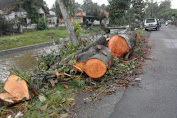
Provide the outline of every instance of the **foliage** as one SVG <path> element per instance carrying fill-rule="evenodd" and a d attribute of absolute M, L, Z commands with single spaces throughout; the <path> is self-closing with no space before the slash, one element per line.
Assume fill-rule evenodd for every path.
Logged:
<path fill-rule="evenodd" d="M 58 0 L 56 0 L 54 6 L 53 7 L 55 10 L 56 15 L 58 19 L 61 18 L 63 18 L 59 5 Z"/>
<path fill-rule="evenodd" d="M 170 19 L 174 19 L 177 18 L 177 10 L 173 9 L 171 9 L 171 2 L 170 0 L 166 0 L 164 1 L 163 1 L 159 4 L 158 4 L 155 2 L 151 2 L 147 1 L 146 4 L 146 10 L 145 8 L 146 13 L 145 15 L 147 17 L 145 18 L 154 17 L 166 20 Z"/>
<path fill-rule="evenodd" d="M 41 102 L 38 98 L 32 99 L 32 100 L 27 107 L 29 109 L 27 113 L 28 114 L 26 114 L 21 118 L 25 117 L 23 118 L 31 118 L 31 117 L 35 118 L 39 118 L 43 117 L 46 118 L 53 117 L 55 118 L 60 117 L 60 114 L 64 114 L 64 113 L 68 112 L 69 109 L 68 108 L 73 104 L 74 100 L 73 95 L 72 97 L 71 91 L 61 91 L 56 88 L 57 89 L 51 92 L 53 93 L 49 93 L 45 95 L 47 99 L 43 102 Z"/>
<path fill-rule="evenodd" d="M 38 23 L 38 18 L 39 20 L 40 16 L 38 12 L 39 8 L 42 8 L 46 13 L 48 10 L 46 3 L 42 0 L 18 0 L 18 4 L 19 8 L 20 8 L 24 9 L 27 13 L 28 18 L 30 18 L 32 23 Z"/>
<path fill-rule="evenodd" d="M 77 10 L 77 5 L 79 4 L 75 4 L 75 0 L 65 0 L 64 3 L 66 5 L 68 12 L 70 16 L 75 16 L 75 14 Z M 59 5 L 58 0 L 56 0 L 54 6 L 53 7 L 55 10 L 56 14 L 58 18 L 63 18 Z"/>
<path fill-rule="evenodd" d="M 112 0 L 110 1 L 109 2 L 110 5 L 108 7 L 110 22 L 111 24 L 115 24 L 122 25 L 122 23 L 118 21 L 125 16 L 126 10 L 130 9 L 129 8 L 130 2 L 130 0 Z"/>
<path fill-rule="evenodd" d="M 0 36 L 8 33 L 8 31 L 9 33 L 11 29 L 12 30 L 14 25 L 14 21 L 13 20 L 9 21 L 7 21 L 1 14 L 0 16 L 0 22 L 1 20 L 0 25 Z"/>
<path fill-rule="evenodd" d="M 92 0 L 86 1 L 88 0 L 85 0 L 83 5 L 81 6 L 84 11 L 89 15 L 93 15 L 95 18 L 95 19 L 100 21 L 100 25 L 101 24 L 103 23 L 101 21 L 105 18 L 106 18 L 104 11 L 105 11 L 106 7 L 104 4 L 100 6 L 96 3 L 93 3 Z"/>
<path fill-rule="evenodd" d="M 80 36 L 81 30 L 81 26 L 80 28 L 79 22 L 75 21 L 74 23 L 73 21 L 74 29 L 75 31 L 77 36 Z"/>
<path fill-rule="evenodd" d="M 129 11 L 128 9 L 128 15 L 130 15 L 129 21 L 131 26 L 134 27 L 140 28 L 140 27 L 143 23 L 143 21 L 145 17 L 144 15 L 145 15 L 144 11 L 145 7 L 145 4 L 143 0 L 135 0 L 131 2 L 132 6 L 132 9 L 131 7 Z"/>
<path fill-rule="evenodd" d="M 50 29 L 48 27 L 48 23 L 47 22 L 44 18 L 40 18 L 38 21 L 37 25 L 37 29 L 40 30 L 45 30 Z"/>

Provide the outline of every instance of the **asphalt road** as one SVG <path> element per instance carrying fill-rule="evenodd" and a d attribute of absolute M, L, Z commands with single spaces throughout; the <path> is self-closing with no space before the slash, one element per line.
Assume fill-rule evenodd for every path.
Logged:
<path fill-rule="evenodd" d="M 140 87 L 134 88 L 136 87 L 131 87 L 126 90 L 122 98 L 119 103 L 117 103 L 113 113 L 111 114 L 110 118 L 177 118 L 177 28 L 170 26 L 162 26 L 160 30 L 161 31 L 153 31 L 151 32 L 149 40 L 151 41 L 152 47 L 152 51 L 149 57 L 153 59 L 146 62 L 146 66 L 144 70 L 144 74 L 139 77 L 142 79 Z"/>

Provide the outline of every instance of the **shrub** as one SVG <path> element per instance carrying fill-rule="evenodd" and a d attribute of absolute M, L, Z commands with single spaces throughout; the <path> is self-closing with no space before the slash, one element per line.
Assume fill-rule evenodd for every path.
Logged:
<path fill-rule="evenodd" d="M 40 18 L 37 25 L 37 29 L 40 30 L 48 30 L 49 28 L 48 29 L 48 24 L 46 20 L 44 18 Z"/>
<path fill-rule="evenodd" d="M 72 23 L 74 24 L 74 28 L 77 36 L 80 36 L 81 28 L 79 22 L 74 21 L 76 22 Z"/>
<path fill-rule="evenodd" d="M 13 21 L 7 21 L 1 14 L 0 16 L 0 36 L 3 35 L 7 34 L 9 32 L 13 29 L 14 23 Z"/>

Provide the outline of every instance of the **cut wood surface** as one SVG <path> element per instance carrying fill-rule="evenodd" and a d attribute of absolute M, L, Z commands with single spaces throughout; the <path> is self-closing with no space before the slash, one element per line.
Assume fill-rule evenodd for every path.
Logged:
<path fill-rule="evenodd" d="M 136 33 L 131 33 L 133 34 L 127 35 L 124 34 L 112 36 L 109 40 L 108 47 L 111 51 L 113 56 L 116 57 L 121 57 L 125 55 L 126 54 L 131 51 L 131 49 L 135 46 L 136 40 Z"/>
<path fill-rule="evenodd" d="M 0 93 L 0 100 L 1 104 L 0 102 L 1 105 L 6 105 L 13 104 L 15 99 L 13 96 L 8 93 Z"/>
<path fill-rule="evenodd" d="M 27 84 L 25 81 L 26 80 L 23 80 L 19 77 L 13 74 L 11 74 L 8 78 L 5 83 L 4 88 L 6 91 L 7 92 L 14 97 L 15 97 L 15 100 L 18 101 L 25 99 L 28 100 L 30 99 L 30 96 Z"/>
<path fill-rule="evenodd" d="M 89 77 L 93 78 L 97 79 L 95 78 L 99 78 L 101 77 L 106 73 L 108 66 L 108 60 L 107 56 L 106 56 L 102 54 L 97 54 L 95 55 L 88 60 L 85 65 L 85 72 Z"/>
<path fill-rule="evenodd" d="M 109 39 L 108 47 L 111 51 L 113 56 L 116 57 L 122 57 L 122 56 L 130 51 L 130 48 L 127 43 L 125 39 L 122 37 L 118 35 L 114 35 L 116 36 L 111 37 L 110 41 Z"/>
<path fill-rule="evenodd" d="M 137 32 L 137 36 L 136 37 L 137 39 L 141 39 L 141 36 L 139 32 Z"/>

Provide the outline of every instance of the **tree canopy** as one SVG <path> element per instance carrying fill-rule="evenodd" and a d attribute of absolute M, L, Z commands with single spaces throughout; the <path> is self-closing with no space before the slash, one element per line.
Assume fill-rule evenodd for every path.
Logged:
<path fill-rule="evenodd" d="M 122 25 L 122 24 L 123 23 L 119 22 L 125 18 L 125 14 L 128 9 L 129 9 L 130 3 L 131 0 L 112 0 L 110 1 L 109 2 L 108 10 L 109 12 L 109 16 L 111 24 L 115 24 Z"/>
<path fill-rule="evenodd" d="M 171 9 L 171 1 L 169 0 L 164 0 L 166 1 L 162 1 L 159 5 L 157 2 L 147 1 L 146 4 L 146 15 L 145 13 L 146 18 L 150 17 L 154 17 L 166 20 L 170 19 L 174 19 L 177 18 L 177 10 L 175 9 Z"/>
<path fill-rule="evenodd" d="M 32 22 L 33 23 L 37 23 L 39 18 L 41 18 L 39 16 L 38 9 L 41 8 L 47 13 L 49 11 L 47 5 L 45 1 L 41 0 L 19 0 L 18 3 L 19 8 L 20 8 L 24 9 L 27 13 L 29 19 L 30 18 Z"/>

